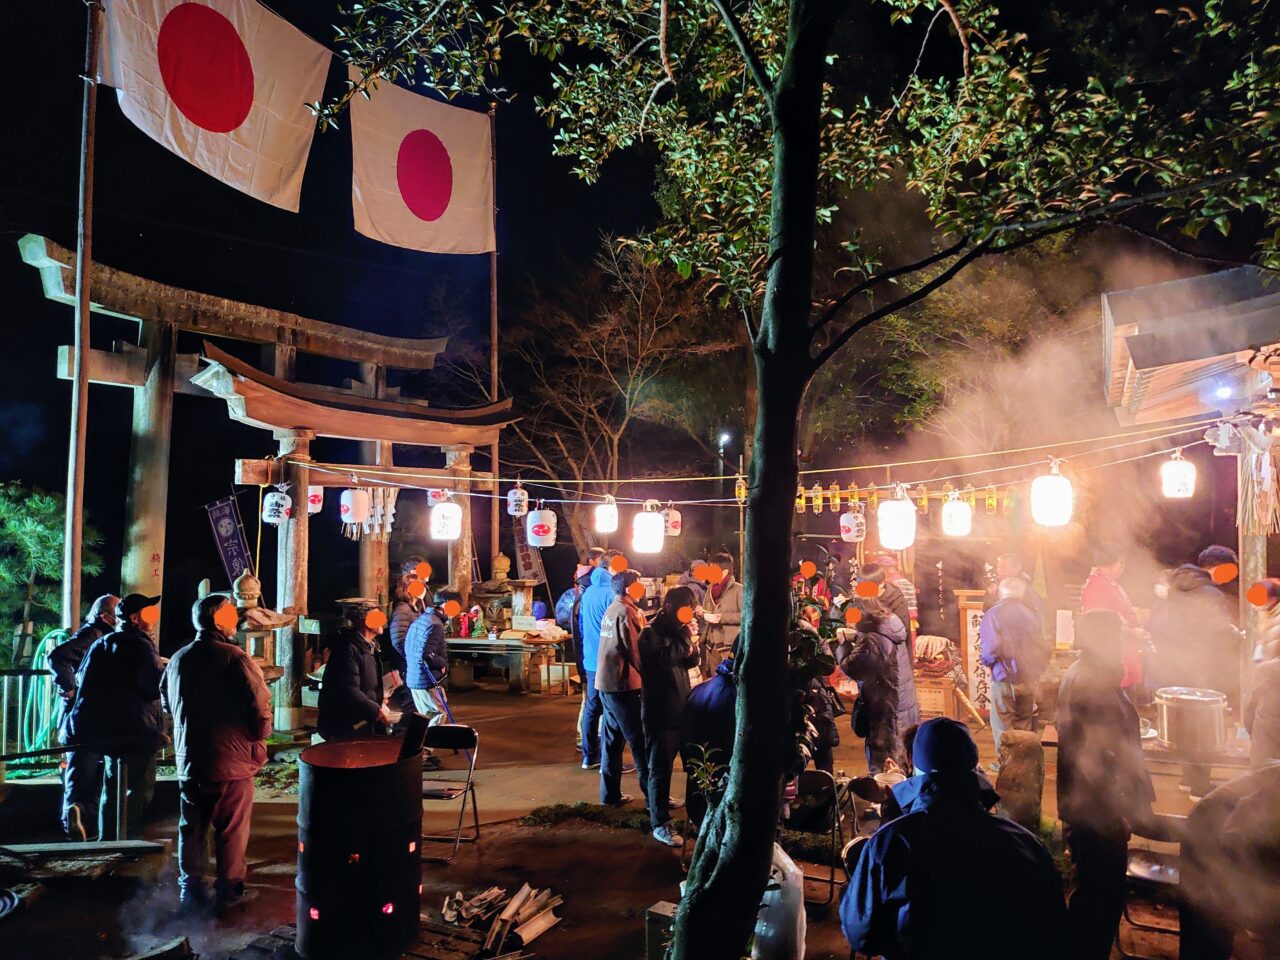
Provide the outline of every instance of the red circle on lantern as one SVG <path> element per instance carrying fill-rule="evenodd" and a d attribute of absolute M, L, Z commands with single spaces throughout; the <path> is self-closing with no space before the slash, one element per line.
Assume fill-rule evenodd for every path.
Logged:
<path fill-rule="evenodd" d="M 402 141 L 397 154 L 396 171 L 398 188 L 407 207 L 418 219 L 429 222 L 437 220 L 445 213 L 452 195 L 453 173 L 449 154 L 443 142 L 432 132 L 424 129 L 416 129 L 407 134 Z"/>
<path fill-rule="evenodd" d="M 235 27 L 224 15 L 202 4 L 187 1 L 175 7 L 162 20 L 157 39 L 157 56 L 162 81 L 175 106 L 193 124 L 211 132 L 226 133 L 242 126 L 252 108 L 254 97 L 254 74 L 249 54 Z"/>
<path fill-rule="evenodd" d="M 550 525 L 545 523 L 536 523 L 531 526 L 530 530 L 533 535 L 537 537 L 544 537 L 550 535 L 551 531 Z"/>

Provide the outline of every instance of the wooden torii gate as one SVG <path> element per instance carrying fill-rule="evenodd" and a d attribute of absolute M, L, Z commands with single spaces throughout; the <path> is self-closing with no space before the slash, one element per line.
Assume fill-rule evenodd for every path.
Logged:
<path fill-rule="evenodd" d="M 448 340 L 392 338 L 162 284 L 95 263 L 92 311 L 138 323 L 138 344 L 116 342 L 114 350 L 88 350 L 89 382 L 133 388 L 133 414 L 125 551 L 121 572 L 121 592 L 160 593 L 164 566 L 173 394 L 224 398 L 232 418 L 273 432 L 280 461 L 238 461 L 235 476 L 242 483 L 291 482 L 304 498 L 307 485 L 350 486 L 349 476 L 308 471 L 311 439 L 318 435 L 360 440 L 362 464 L 351 467 L 391 467 L 393 443 L 441 447 L 446 452 L 446 471 L 395 469 L 405 483 L 465 491 L 493 489 L 492 475 L 471 472 L 470 455 L 475 446 L 495 444 L 502 426 L 511 421 L 509 400 L 462 411 L 431 407 L 424 401 L 403 399 L 386 382 L 387 369 L 430 370 Z M 278 528 L 277 610 L 300 615 L 307 613 L 307 517 L 305 509 Z M 74 253 L 31 233 L 18 240 L 22 259 L 39 271 L 46 298 L 75 306 L 75 295 L 65 281 L 74 275 Z M 276 685 L 277 725 L 296 727 L 304 665 L 301 638 L 293 628 L 283 631 L 277 648 L 286 674 Z M 179 330 L 262 344 L 265 373 L 205 343 L 206 369 L 200 370 L 200 356 L 176 354 L 176 338 Z M 296 357 L 299 352 L 359 363 L 362 377 L 341 388 L 295 382 Z M 360 594 L 388 597 L 390 582 L 386 540 L 360 540 Z M 470 498 L 463 497 L 464 535 L 449 551 L 453 583 L 468 592 L 471 574 Z M 60 347 L 57 375 L 71 378 L 71 347 Z"/>

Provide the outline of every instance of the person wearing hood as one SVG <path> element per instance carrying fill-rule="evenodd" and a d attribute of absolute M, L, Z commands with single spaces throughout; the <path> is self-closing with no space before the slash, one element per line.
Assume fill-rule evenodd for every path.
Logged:
<path fill-rule="evenodd" d="M 909 601 L 900 586 L 895 582 L 889 580 L 886 568 L 878 563 L 872 562 L 863 565 L 859 570 L 857 579 L 859 583 L 866 582 L 877 584 L 880 588 L 879 601 L 893 613 L 905 627 L 909 628 L 911 617 Z"/>
<path fill-rule="evenodd" d="M 603 548 L 591 547 L 586 552 L 575 569 L 573 585 L 561 594 L 554 605 L 554 615 L 557 625 L 570 635 L 571 653 L 581 688 L 580 709 L 575 727 L 576 749 L 582 750 L 582 718 L 586 707 L 587 693 L 585 682 L 585 667 L 583 662 L 580 623 L 580 603 L 582 595 L 589 586 L 591 572 L 599 563 L 604 552 Z"/>
<path fill-rule="evenodd" d="M 1031 731 L 1036 729 L 1036 695 L 1039 679 L 1049 663 L 1050 649 L 1046 641 L 1043 623 L 1032 607 L 1025 602 L 1027 582 L 1019 577 L 1010 577 L 999 582 L 999 601 L 982 616 L 979 661 L 991 670 L 991 724 L 994 742 L 998 753 L 1003 732 L 1008 729 Z"/>
<path fill-rule="evenodd" d="M 645 626 L 644 617 L 630 592 L 639 584 L 640 574 L 633 570 L 625 570 L 612 577 L 613 601 L 606 610 L 602 621 L 594 680 L 603 708 L 603 735 L 600 792 L 601 804 L 619 807 L 632 799 L 621 792 L 622 760 L 624 745 L 629 745 L 637 768 L 641 790 L 648 797 L 652 822 L 655 816 L 655 799 L 649 795 L 648 751 L 642 719 L 642 680 L 638 645 L 639 637 Z"/>
<path fill-rule="evenodd" d="M 695 608 L 702 605 L 706 593 L 707 585 L 704 581 L 700 580 L 693 574 L 693 570 L 707 566 L 709 561 L 704 557 L 697 557 L 692 559 L 680 574 L 677 585 L 690 589 L 693 595 L 693 604 Z"/>
<path fill-rule="evenodd" d="M 116 630 L 101 637 L 90 647 L 80 670 L 78 691 L 68 722 L 69 743 L 99 745 L 107 759 L 100 809 L 100 835 L 116 840 L 138 835 L 154 791 L 157 751 L 166 740 L 164 719 L 160 701 L 160 681 L 164 667 L 151 635 L 158 618 L 160 598 L 131 594 L 120 600 L 115 609 Z M 123 835 L 114 835 L 121 774 L 127 780 Z"/>
<path fill-rule="evenodd" d="M 254 793 L 254 777 L 267 758 L 265 742 L 272 729 L 272 698 L 258 665 L 233 642 L 239 618 L 235 606 L 223 594 L 211 594 L 196 601 L 191 612 L 196 638 L 176 652 L 165 669 L 160 690 L 163 707 L 173 717 L 175 762 L 179 785 L 179 897 L 184 907 L 198 909 L 207 903 L 204 877 L 208 869 L 207 845 L 211 833 L 216 854 L 215 907 L 219 914 L 245 898 L 246 855 Z"/>
<path fill-rule="evenodd" d="M 390 714 L 383 701 L 383 672 L 378 642 L 387 622 L 386 614 L 371 600 L 351 607 L 346 625 L 331 644 L 319 694 L 317 725 L 321 737 L 326 740 L 347 740 L 379 735 L 390 721 Z"/>
<path fill-rule="evenodd" d="M 892 960 L 924 960 L 955 955 L 957 932 L 971 929 L 975 917 L 989 916 L 995 904 L 1001 920 L 985 927 L 975 953 L 989 960 L 1051 960 L 1062 957 L 1064 911 L 1060 879 L 1050 854 L 1033 834 L 1010 820 L 988 813 L 992 790 L 977 771 L 978 750 L 965 726 L 953 720 L 937 717 L 921 724 L 915 738 L 913 761 L 917 775 L 893 788 L 904 815 L 883 825 L 863 847 L 840 906 L 842 932 L 855 951 Z"/>
<path fill-rule="evenodd" d="M 62 702 L 57 726 L 61 744 L 69 744 L 67 725 L 78 687 L 78 673 L 89 649 L 97 640 L 113 631 L 116 625 L 115 610 L 120 598 L 113 595 L 102 595 L 93 602 L 81 627 L 49 653 L 48 662 Z M 89 840 L 85 824 L 90 822 L 89 813 L 94 812 L 92 820 L 96 822 L 103 781 L 103 757 L 100 751 L 90 749 L 77 749 L 67 753 L 62 806 L 62 825 L 68 840 L 83 842 Z"/>
<path fill-rule="evenodd" d="M 704 624 L 700 633 L 702 640 L 702 673 L 705 678 L 714 674 L 720 662 L 727 658 L 741 631 L 743 600 L 743 586 L 734 578 L 734 564 L 731 554 L 721 552 L 712 556 L 712 565 L 720 568 L 722 575 L 719 583 L 711 584 L 704 594 L 702 604 L 694 611 Z"/>
<path fill-rule="evenodd" d="M 651 624 L 641 631 L 638 642 L 642 695 L 642 722 L 648 755 L 651 828 L 654 838 L 669 846 L 680 846 L 684 840 L 670 828 L 670 792 L 673 764 L 679 750 L 684 710 L 690 691 L 689 670 L 698 666 L 699 656 L 689 630 L 694 604 L 694 593 L 689 587 L 676 586 L 669 590 Z"/>
<path fill-rule="evenodd" d="M 610 565 L 618 551 L 607 551 L 601 558 L 599 563 L 590 571 L 589 582 L 578 604 L 578 616 L 583 675 L 584 706 L 580 713 L 580 735 L 583 770 L 597 769 L 601 763 L 600 728 L 603 715 L 603 705 L 595 682 L 597 670 L 601 628 L 605 613 L 614 600 L 613 577 Z"/>
<path fill-rule="evenodd" d="M 1123 675 L 1123 620 L 1112 610 L 1095 610 L 1081 615 L 1074 630 L 1080 657 L 1067 671 L 1060 686 L 1056 719 L 1059 738 L 1057 770 L 1058 812 L 1064 823 L 1064 835 L 1076 868 L 1076 886 L 1069 903 L 1071 958 L 1106 960 L 1125 904 L 1128 838 L 1136 830 L 1150 837 L 1158 833 L 1150 804 L 1155 796 L 1141 748 L 1139 719 L 1133 704 L 1120 688 Z"/>
<path fill-rule="evenodd" d="M 892 758 L 900 768 L 906 763 L 902 748 L 902 733 L 911 725 L 921 721 L 914 683 L 912 658 L 907 630 L 899 618 L 878 600 L 855 601 L 862 617 L 857 622 L 855 639 L 841 644 L 836 653 L 836 660 L 844 674 L 858 683 L 858 701 L 854 710 L 854 731 L 865 739 L 869 773 L 874 774 L 884 771 L 886 760 Z"/>

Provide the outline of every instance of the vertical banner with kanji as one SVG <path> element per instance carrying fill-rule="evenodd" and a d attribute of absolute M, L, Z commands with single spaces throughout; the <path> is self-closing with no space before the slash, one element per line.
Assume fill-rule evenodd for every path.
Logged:
<path fill-rule="evenodd" d="M 515 547 L 517 575 L 519 579 L 535 580 L 539 583 L 546 583 L 545 571 L 539 550 L 530 546 L 527 541 L 524 518 L 518 517 L 513 519 L 513 536 Z"/>
<path fill-rule="evenodd" d="M 965 635 L 963 639 L 968 652 L 969 674 L 969 698 L 977 709 L 984 712 L 990 710 L 990 671 L 980 660 L 981 645 L 980 636 L 980 628 L 985 613 L 981 603 L 963 603 L 962 608 Z"/>
<path fill-rule="evenodd" d="M 253 563 L 241 521 L 237 501 L 233 496 L 206 505 L 214 538 L 227 578 L 228 586 L 246 570 L 253 570 Z"/>

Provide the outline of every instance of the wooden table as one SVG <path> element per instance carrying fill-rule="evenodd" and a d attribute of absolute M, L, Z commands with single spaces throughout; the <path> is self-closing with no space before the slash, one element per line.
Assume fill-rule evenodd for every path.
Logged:
<path fill-rule="evenodd" d="M 491 640 L 487 637 L 457 637 L 445 638 L 450 660 L 448 685 L 451 690 L 466 690 L 474 688 L 474 663 L 482 658 L 492 661 L 500 661 L 508 676 L 508 690 L 514 693 L 543 692 L 542 667 L 547 661 L 547 657 L 560 646 L 560 641 L 529 637 L 523 635 L 511 636 L 517 631 L 504 631 L 503 635 Z"/>

